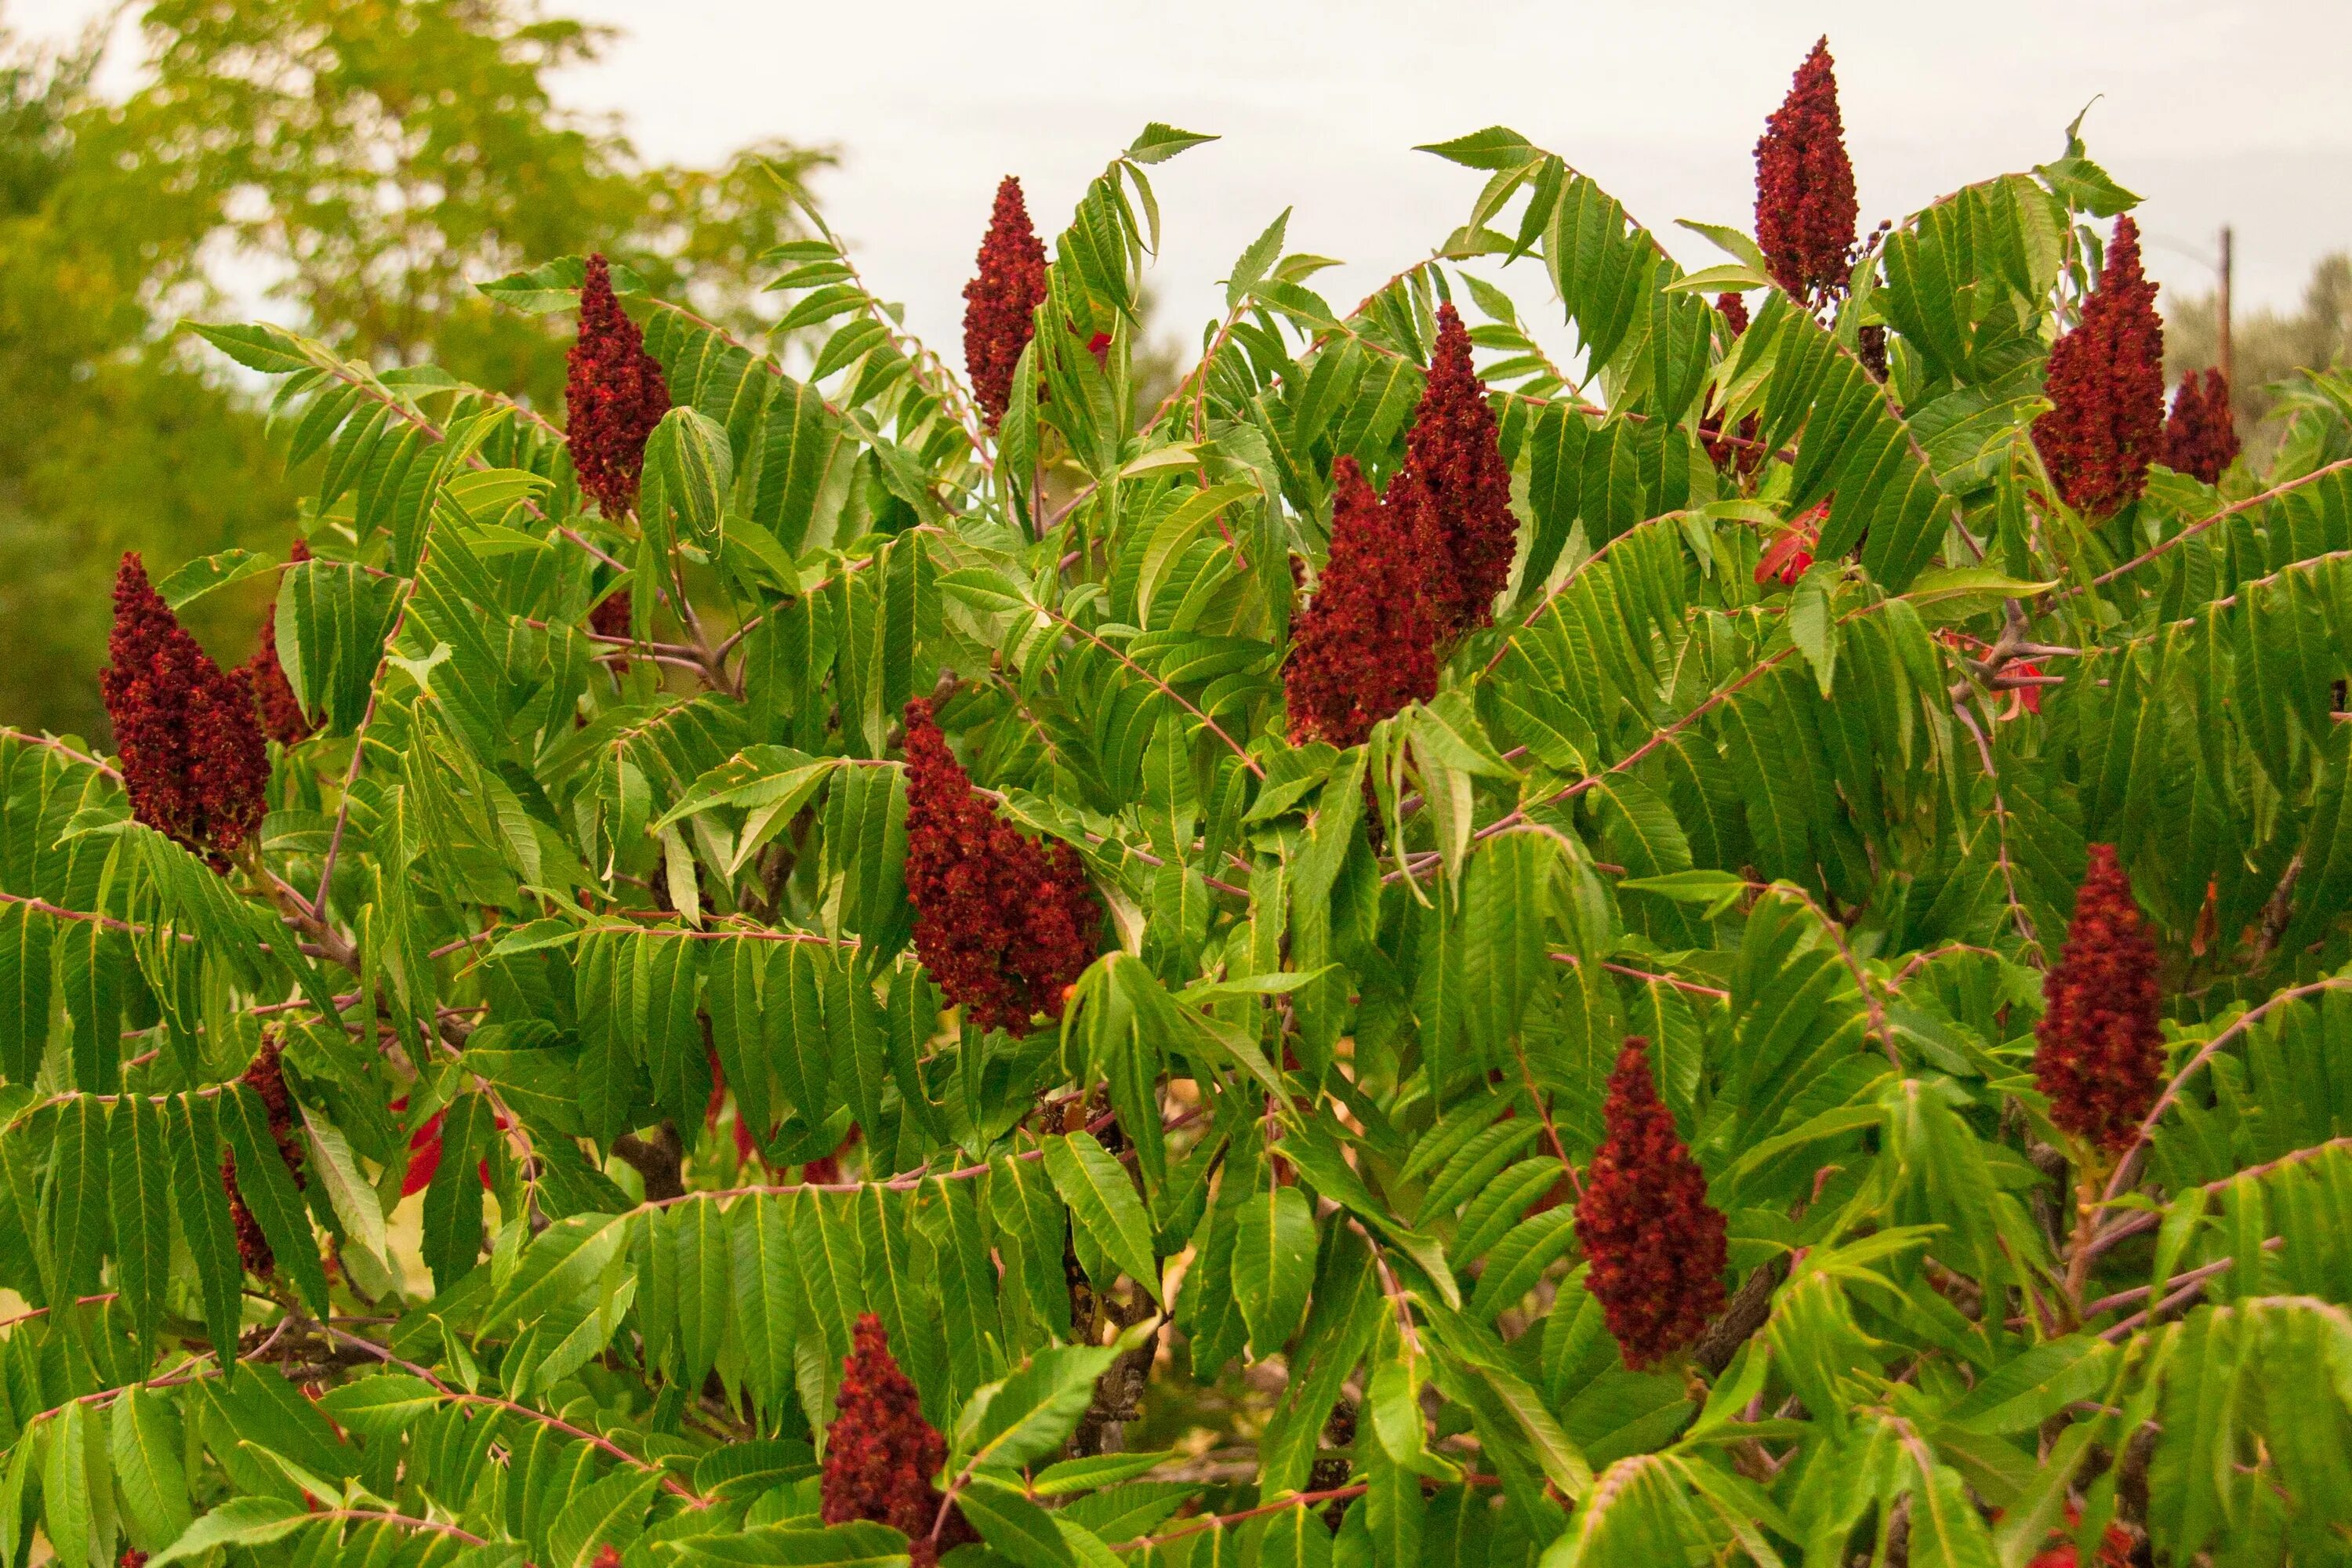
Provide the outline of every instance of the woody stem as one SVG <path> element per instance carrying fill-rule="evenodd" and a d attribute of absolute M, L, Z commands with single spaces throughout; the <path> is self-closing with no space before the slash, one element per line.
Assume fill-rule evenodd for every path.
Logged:
<path fill-rule="evenodd" d="M 2095 1251 L 2092 1244 L 2096 1233 L 2102 1194 L 2100 1162 L 2096 1152 L 2088 1152 L 2077 1163 L 2075 1215 L 2068 1244 L 2066 1293 L 2069 1308 L 2079 1321 Z"/>

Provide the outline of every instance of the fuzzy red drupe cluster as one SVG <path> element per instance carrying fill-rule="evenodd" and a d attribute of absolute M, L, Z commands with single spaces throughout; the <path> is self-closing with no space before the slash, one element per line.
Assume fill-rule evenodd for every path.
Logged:
<path fill-rule="evenodd" d="M 906 888 L 916 916 L 913 939 L 918 955 L 948 996 L 979 1026 L 1021 1029 L 1037 1014 L 1059 1018 L 1065 992 L 1094 958 L 1100 911 L 1078 856 L 1067 843 L 1041 846 L 997 817 L 948 749 L 927 700 L 916 699 L 905 709 L 908 790 Z"/>
<path fill-rule="evenodd" d="M 1297 743 L 1318 738 L 1342 748 L 1362 743 L 1375 724 L 1415 700 L 1427 700 L 1436 690 L 1435 629 L 1426 607 L 1423 563 L 1411 520 L 1399 514 L 1393 485 L 1388 500 L 1375 495 L 1353 458 L 1342 457 L 1333 466 L 1333 518 L 1329 548 L 1315 600 L 1294 619 L 1292 651 L 1284 671 L 1290 738 Z"/>
<path fill-rule="evenodd" d="M 256 650 L 243 668 L 255 692 L 264 732 L 281 745 L 291 746 L 308 738 L 315 731 L 293 690 L 278 658 L 275 632 L 275 601 L 265 612 Z M 306 541 L 298 535 L 289 552 L 289 566 L 312 559 Z"/>
<path fill-rule="evenodd" d="M 1599 1301 L 1628 1368 L 1643 1370 L 1693 1343 L 1725 1301 L 1723 1279 L 1727 1255 L 1726 1219 L 1707 1203 L 1706 1177 L 1677 1134 L 1672 1113 L 1659 1100 L 1647 1058 L 1647 1041 L 1638 1037 L 1626 1039 L 1611 1078 L 1604 1110 L 1605 1134 L 1585 1177 L 1574 1220 L 1577 1236 L 1591 1266 L 1587 1287 Z"/>
<path fill-rule="evenodd" d="M 822 1519 L 829 1525 L 866 1520 L 897 1528 L 909 1538 L 911 1562 L 919 1568 L 929 1568 L 940 1552 L 978 1539 L 957 1508 L 940 1517 L 943 1496 L 933 1480 L 946 1457 L 946 1440 L 921 1415 L 918 1392 L 889 1352 L 886 1331 L 877 1316 L 868 1311 L 854 1324 L 854 1351 L 844 1360 L 844 1376 L 835 1399 L 837 1415 L 828 1430 L 820 1491 Z"/>
<path fill-rule="evenodd" d="M 2137 226 L 2129 216 L 2117 217 L 2097 288 L 2084 302 L 2077 324 L 2054 343 L 2046 361 L 2045 393 L 2053 405 L 2032 426 L 2034 443 L 2066 503 L 2088 516 L 2106 516 L 2141 494 L 2149 465 L 2164 451 L 2163 328 L 2155 308 L 2156 287 L 2143 275 Z"/>
<path fill-rule="evenodd" d="M 1800 67 L 1781 107 L 1768 118 L 1766 131 L 1756 145 L 1756 239 L 1778 284 L 1794 298 L 1816 305 L 1843 289 L 1856 236 L 1858 210 L 1852 164 L 1845 148 L 1832 60 L 1823 37 Z"/>
<path fill-rule="evenodd" d="M 2209 368 L 2200 376 L 2195 373 L 2185 374 L 2177 388 L 2165 428 L 2163 461 L 2168 468 L 2213 485 L 2240 451 L 2227 381 L 2218 368 Z"/>
<path fill-rule="evenodd" d="M 629 637 L 633 616 L 632 592 L 625 586 L 599 600 L 592 608 L 589 622 L 591 630 L 601 637 Z"/>
<path fill-rule="evenodd" d="M 2127 1146 L 2160 1091 L 2166 1058 L 2159 1026 L 2160 1005 L 2156 943 L 2112 846 L 2094 845 L 2059 962 L 2045 973 L 2044 1014 L 2036 1029 L 2035 1073 L 2038 1085 L 2050 1100 L 2053 1121 L 2087 1142 L 2113 1152 Z"/>
<path fill-rule="evenodd" d="M 1472 340 L 1450 300 L 1437 309 L 1437 331 L 1424 389 L 1407 438 L 1405 461 L 1384 498 L 1414 537 L 1424 562 L 1426 609 L 1443 640 L 1491 623 L 1494 599 L 1507 584 L 1516 550 L 1517 523 L 1509 507 L 1510 474 L 1500 452 L 1498 425 L 1472 363 Z"/>
<path fill-rule="evenodd" d="M 256 1055 L 241 1076 L 241 1081 L 252 1090 L 262 1104 L 279 1154 L 299 1190 L 307 1185 L 303 1151 L 294 1130 L 293 1108 L 281 1069 L 282 1041 L 274 1032 L 265 1032 Z M 222 1182 L 227 1196 L 240 1258 L 245 1269 L 257 1276 L 266 1276 L 274 1268 L 275 1256 L 259 1225 L 244 1200 L 236 1172 L 235 1155 L 225 1148 L 222 1159 Z"/>
<path fill-rule="evenodd" d="M 184 845 L 223 871 L 264 816 L 269 764 L 249 677 L 243 669 L 225 673 L 184 629 L 150 583 L 137 552 L 124 553 L 115 585 L 109 668 L 100 674 L 100 689 L 112 726 L 125 789 L 136 818 Z"/>
<path fill-rule="evenodd" d="M 1009 405 L 1012 384 L 1020 357 L 1033 336 L 1035 308 L 1047 297 L 1046 253 L 1034 231 L 1017 177 L 1005 176 L 996 193 L 990 224 L 977 255 L 975 275 L 965 286 L 964 342 L 967 371 L 989 428 L 993 431 Z"/>
<path fill-rule="evenodd" d="M 623 310 L 612 287 L 607 260 L 599 253 L 589 258 L 580 296 L 577 338 L 569 353 L 566 393 L 567 446 L 582 491 L 597 501 L 606 516 L 617 516 L 635 506 L 647 439 L 672 405 L 661 365 L 644 350 L 642 331 Z"/>

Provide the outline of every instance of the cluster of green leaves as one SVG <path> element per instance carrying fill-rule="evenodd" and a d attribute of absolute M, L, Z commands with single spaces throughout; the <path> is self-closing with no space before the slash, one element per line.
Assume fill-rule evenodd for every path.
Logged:
<path fill-rule="evenodd" d="M 2211 489 L 2165 471 L 2118 517 L 2082 519 L 2057 503 L 2030 438 L 2044 352 L 2095 276 L 2099 220 L 2130 199 L 2082 154 L 1958 192 L 1894 230 L 1824 321 L 1772 292 L 1752 242 L 1707 227 L 1730 259 L 1688 274 L 1585 175 L 1500 129 L 1432 150 L 1486 176 L 1466 225 L 1350 311 L 1325 301 L 1278 219 L 1236 262 L 1202 359 L 1139 418 L 1129 384 L 1143 263 L 1160 241 L 1149 168 L 1202 139 L 1153 125 L 1090 186 L 1064 233 L 1001 432 L 984 437 L 950 369 L 903 333 L 828 238 L 771 254 L 810 375 L 616 273 L 677 402 L 652 438 L 635 517 L 584 514 L 557 433 L 524 405 L 431 369 L 381 371 L 274 326 L 204 331 L 278 392 L 314 557 L 280 578 L 278 647 L 318 735 L 279 753 L 258 848 L 225 879 L 129 816 L 114 767 L 69 737 L 0 736 L 0 1280 L 26 1302 L 0 1343 L 0 1552 L 289 1563 L 741 1566 L 903 1562 L 894 1531 L 821 1522 L 819 1462 L 855 1319 L 874 1312 L 950 1452 L 939 1481 L 982 1538 L 958 1560 L 1024 1564 L 2003 1563 L 2126 1521 L 2165 1563 L 2342 1562 L 2352 1489 L 2352 950 L 2345 679 L 2352 675 L 2352 394 L 2321 377 L 2339 426 Z M 1280 689 L 1297 561 L 1321 559 L 1334 460 L 1394 473 L 1443 297 L 1480 316 L 1522 537 L 1496 624 L 1452 648 L 1440 689 L 1348 752 L 1286 740 Z M 986 1034 L 959 1020 L 909 948 L 900 709 L 928 695 L 998 812 L 1077 847 L 1107 913 L 1058 1026 Z M 1572 1201 L 1626 1035 L 1638 1034 L 1730 1232 L 1732 1307 L 1679 1364 L 1629 1371 L 1587 1286 Z M 2162 940 L 2171 1084 L 2120 1162 L 2068 1145 L 2032 1080 L 2032 1026 L 2091 842 L 2117 843 Z M 1547 360 L 1495 279 L 1538 262 L 1577 338 L 1573 367 Z M 577 258 L 487 286 L 522 311 L 569 309 Z M 1809 512 L 1820 537 L 1799 579 L 1758 581 L 1762 548 Z M 268 1031 L 295 1108 L 282 1129 L 241 1075 Z M 241 1269 L 223 1153 L 276 1269 Z M 168 584 L 188 604 L 255 565 L 224 557 Z M 628 637 L 586 633 L 588 605 L 625 581 Z M 1737 337 L 1707 299 L 1727 287 L 1761 298 Z M 1888 329 L 1884 384 L 1855 356 L 1864 327 Z"/>

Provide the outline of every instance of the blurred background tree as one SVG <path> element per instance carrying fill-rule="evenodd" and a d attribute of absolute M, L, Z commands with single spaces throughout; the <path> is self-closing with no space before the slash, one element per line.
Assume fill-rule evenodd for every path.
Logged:
<path fill-rule="evenodd" d="M 739 330 L 762 324 L 756 258 L 799 229 L 794 193 L 832 154 L 772 142 L 745 148 L 715 170 L 647 164 L 613 126 L 558 109 L 548 96 L 547 73 L 594 57 L 608 35 L 515 0 L 152 0 L 140 15 L 138 86 L 119 100 L 94 91 L 105 34 L 62 52 L 26 48 L 0 28 L 0 710 L 13 722 L 91 735 L 104 731 L 96 682 L 109 619 L 108 578 L 121 550 L 140 549 L 158 577 L 187 559 L 233 546 L 282 552 L 301 480 L 268 456 L 255 395 L 172 331 L 178 318 L 260 308 L 351 353 L 386 365 L 432 361 L 467 380 L 524 390 L 541 408 L 560 408 L 567 323 L 497 310 L 472 283 L 557 256 L 600 248 L 636 268 L 652 286 Z M 193 629 L 226 664 L 243 660 L 269 586 L 266 578 L 193 607 Z"/>
<path fill-rule="evenodd" d="M 2269 310 L 2233 312 L 2231 347 L 2235 371 L 2231 396 L 2242 437 L 2258 461 L 2277 439 L 2277 428 L 2264 424 L 2279 404 L 2278 386 L 2299 370 L 2352 367 L 2352 252 L 2327 255 L 2315 265 L 2300 309 L 2290 313 Z M 2211 294 L 2166 301 L 2167 375 L 2175 385 L 2182 374 L 2218 363 L 2218 296 Z"/>

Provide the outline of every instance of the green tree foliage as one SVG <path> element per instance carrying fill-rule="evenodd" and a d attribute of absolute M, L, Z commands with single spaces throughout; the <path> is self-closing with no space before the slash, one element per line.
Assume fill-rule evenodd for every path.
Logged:
<path fill-rule="evenodd" d="M 502 0 L 154 1 L 142 12 L 145 77 L 121 102 L 92 93 L 96 43 L 58 57 L 9 46 L 0 87 L 0 706 L 62 731 L 95 732 L 104 579 L 121 548 L 140 548 L 163 570 L 230 546 L 282 553 L 299 489 L 261 460 L 262 422 L 240 390 L 167 341 L 175 315 L 262 281 L 305 331 L 383 368 L 426 362 L 543 407 L 562 391 L 562 338 L 480 298 L 470 284 L 537 258 L 601 247 L 711 319 L 747 331 L 761 324 L 753 258 L 803 229 L 798 184 L 824 155 L 778 143 L 748 148 L 717 170 L 647 165 L 611 130 L 558 110 L 548 100 L 546 72 L 594 56 L 603 34 Z M 226 595 L 197 612 L 197 628 L 235 663 L 259 612 L 251 595 Z"/>
<path fill-rule="evenodd" d="M 89 1568 L 133 1547 L 148 1562 L 800 1564 L 951 1560 L 966 1563 L 1929 1563 L 2021 1568 L 2063 1542 L 2174 1563 L 2342 1563 L 2352 1499 L 2352 966 L 2347 827 L 2352 461 L 2231 469 L 2217 489 L 2162 470 L 2114 518 L 2069 512 L 2031 442 L 2048 342 L 2077 312 L 2121 192 L 2084 153 L 1967 187 L 1896 226 L 1813 317 L 1774 289 L 1746 236 L 1712 229 L 1730 259 L 1693 275 L 1563 159 L 1496 128 L 1433 149 L 1480 179 L 1465 225 L 1351 310 L 1323 299 L 1278 221 L 1236 261 L 1203 359 L 1139 418 L 1129 395 L 1155 165 L 1199 139 L 1153 124 L 1095 181 L 1055 243 L 1050 288 L 994 439 L 942 359 L 907 337 L 827 238 L 768 253 L 792 328 L 823 329 L 809 378 L 615 269 L 671 393 L 632 516 L 583 510 L 559 431 L 499 393 L 264 325 L 202 332 L 275 386 L 276 432 L 321 478 L 302 510 L 314 556 L 278 580 L 278 652 L 316 734 L 274 749 L 268 822 L 225 876 L 127 815 L 117 761 L 28 731 L 0 743 L 0 1279 L 27 1303 L 0 1346 L 0 1549 Z M 1397 473 L 1443 300 L 1475 321 L 1521 534 L 1495 621 L 1448 649 L 1440 688 L 1348 751 L 1287 742 L 1280 677 L 1297 588 L 1323 559 L 1333 464 Z M 1055 1024 L 972 1028 L 911 950 L 901 712 L 922 697 L 1001 820 L 1072 847 L 1103 918 Z M 2094 844 L 2113 845 L 2158 954 L 2162 1098 L 2095 1148 L 2069 1138 L 2036 1082 L 2034 1028 Z M 1724 1215 L 1723 1310 L 1631 1368 L 1574 1223 L 1604 1127 L 1634 1102 L 1680 1208 Z M 845 1517 L 824 1458 L 945 1454 L 888 1481 L 892 1526 Z M 1550 282 L 1580 344 L 1580 379 L 1543 357 L 1494 277 Z M 490 301 L 562 324 L 584 273 L 576 257 L 486 286 Z M 913 1396 L 859 1336 L 855 1455 L 825 1453 L 856 1323 L 871 1312 Z M 626 587 L 629 631 L 587 634 L 591 603 Z M 1610 1201 L 1638 1214 L 1643 1173 L 1615 1164 Z M 1729 289 L 1757 301 L 1740 333 L 1707 301 Z M 1864 328 L 1885 331 L 1885 381 L 1863 367 Z M 225 562 L 165 584 L 186 605 Z"/>

